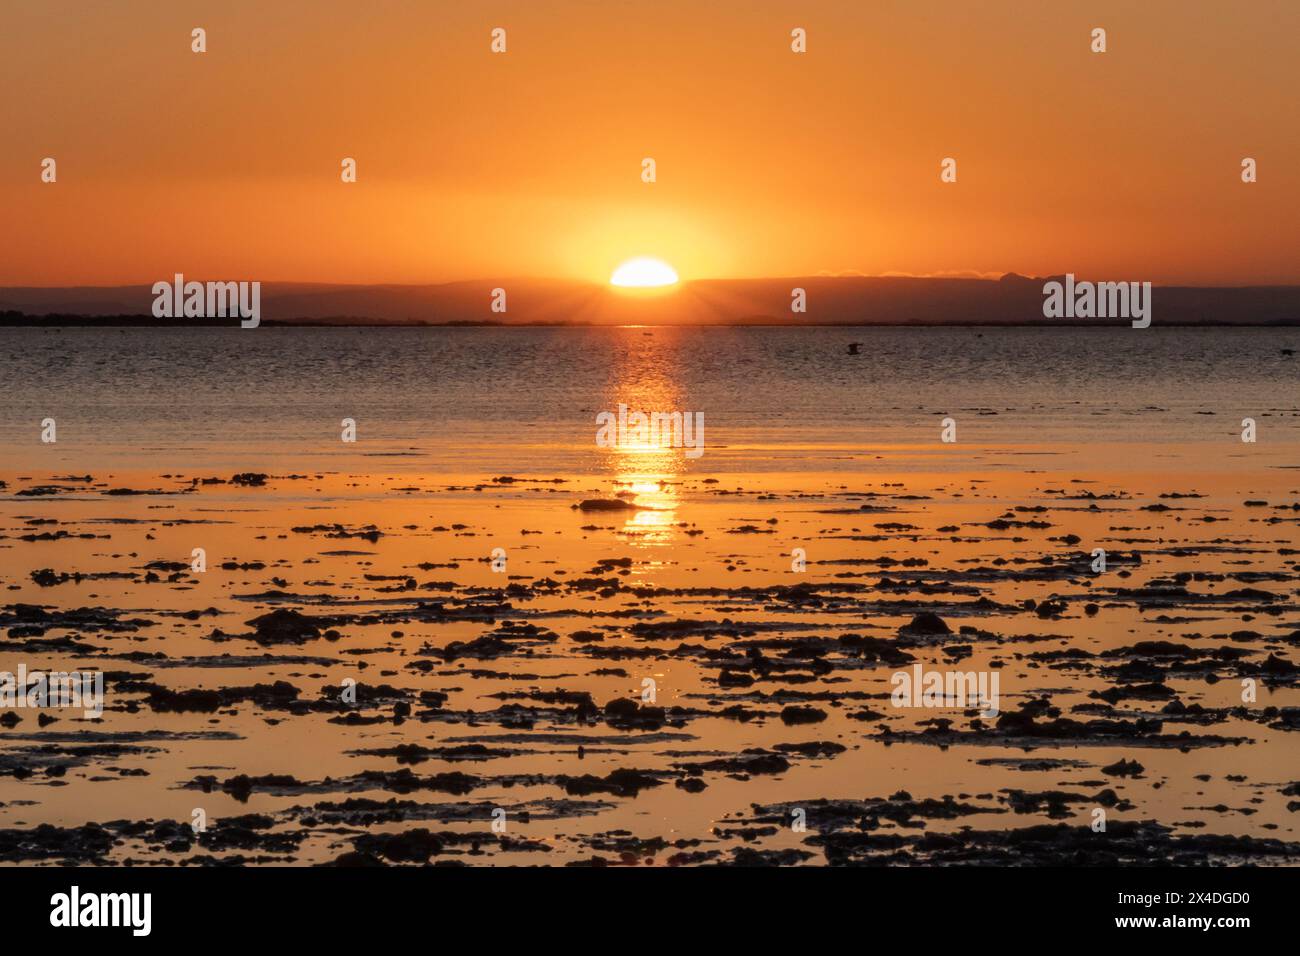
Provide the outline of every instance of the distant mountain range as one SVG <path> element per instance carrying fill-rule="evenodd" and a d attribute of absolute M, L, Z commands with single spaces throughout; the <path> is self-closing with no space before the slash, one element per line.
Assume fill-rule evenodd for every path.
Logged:
<path fill-rule="evenodd" d="M 465 281 L 427 285 L 352 285 L 267 282 L 262 284 L 261 313 L 263 324 L 481 324 L 771 324 L 1008 325 L 1127 324 L 1122 320 L 1047 319 L 1043 317 L 1044 282 L 1062 277 L 1030 278 L 1008 273 L 1000 279 L 822 276 L 761 279 L 722 279 L 686 281 L 671 291 L 629 293 L 601 284 L 567 280 L 532 279 Z M 153 319 L 151 286 L 0 288 L 0 325 L 125 325 L 236 324 L 236 320 Z M 1156 286 L 1153 290 L 1153 325 L 1219 324 L 1300 325 L 1300 286 L 1208 287 Z M 807 312 L 791 312 L 792 290 L 797 287 L 806 290 Z M 494 287 L 506 289 L 506 312 L 491 312 Z"/>

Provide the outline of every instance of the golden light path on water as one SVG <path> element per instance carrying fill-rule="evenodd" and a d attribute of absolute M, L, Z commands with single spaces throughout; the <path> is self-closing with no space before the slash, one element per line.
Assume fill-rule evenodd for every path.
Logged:
<path fill-rule="evenodd" d="M 671 543 L 679 529 L 680 486 L 687 464 L 684 448 L 673 447 L 671 435 L 637 435 L 628 433 L 619 435 L 616 443 L 604 449 L 604 465 L 616 482 L 618 494 L 633 501 L 639 508 L 625 519 L 623 531 L 630 543 L 645 546 L 663 546 Z M 614 411 L 621 405 L 644 414 L 687 412 L 681 390 L 662 363 L 665 352 L 645 342 L 646 333 L 629 327 L 627 347 L 621 354 L 604 407 Z"/>

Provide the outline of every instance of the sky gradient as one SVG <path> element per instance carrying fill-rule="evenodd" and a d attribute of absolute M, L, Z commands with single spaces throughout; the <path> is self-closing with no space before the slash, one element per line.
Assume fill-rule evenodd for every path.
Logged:
<path fill-rule="evenodd" d="M 667 260 L 685 278 L 838 274 L 1062 274 L 1185 284 L 1300 283 L 1299 4 L 1190 2 L 1096 3 L 732 2 L 366 2 L 139 3 L 7 5 L 0 17 L 5 143 L 0 153 L 0 203 L 11 226 L 0 240 L 0 285 L 140 284 L 175 274 L 236 280 L 418 283 L 515 275 L 604 280 L 621 260 L 644 254 Z M 1239 165 L 1246 155 L 1259 161 L 1259 182 L 1242 184 Z M 1108 53 L 1090 53 L 1090 30 L 1108 29 Z M 492 55 L 489 32 L 506 27 L 509 52 Z M 940 183 L 939 162 L 957 158 L 958 183 Z M 790 29 L 808 30 L 808 53 L 790 52 Z M 358 160 L 358 183 L 340 182 L 341 158 Z M 190 52 L 192 27 L 208 30 L 208 53 Z M 39 181 L 44 156 L 57 158 L 58 183 Z M 641 182 L 642 157 L 656 159 L 658 182 Z"/>

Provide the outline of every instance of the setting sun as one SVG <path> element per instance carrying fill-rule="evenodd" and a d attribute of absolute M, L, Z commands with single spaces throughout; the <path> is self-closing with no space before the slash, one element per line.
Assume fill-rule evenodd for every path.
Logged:
<path fill-rule="evenodd" d="M 676 284 L 679 280 L 676 271 L 668 264 L 658 259 L 647 257 L 638 257 L 626 261 L 616 268 L 609 281 L 613 286 L 639 288 L 662 287 Z"/>

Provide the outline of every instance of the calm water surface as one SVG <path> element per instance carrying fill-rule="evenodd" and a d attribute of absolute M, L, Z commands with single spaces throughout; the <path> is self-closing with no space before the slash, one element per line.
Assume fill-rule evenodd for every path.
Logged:
<path fill-rule="evenodd" d="M 942 416 L 956 417 L 960 441 L 1001 445 L 1109 442 L 1222 442 L 1238 433 L 1245 415 L 1261 422 L 1261 442 L 1300 440 L 1300 361 L 1282 352 L 1300 345 L 1300 332 L 1292 329 L 1208 329 L 588 328 L 256 329 L 5 329 L 0 364 L 0 450 L 21 467 L 55 459 L 38 441 L 40 420 L 57 419 L 62 463 L 90 462 L 185 467 L 202 464 L 329 467 L 344 452 L 383 459 L 383 469 L 509 470 L 522 474 L 595 469 L 595 413 L 626 401 L 633 409 L 704 412 L 710 470 L 737 472 L 799 468 L 815 459 L 820 469 L 844 468 L 845 452 L 936 443 Z M 356 419 L 360 443 L 343 450 L 338 439 L 342 418 Z M 860 355 L 847 354 L 853 341 L 862 342 Z"/>

